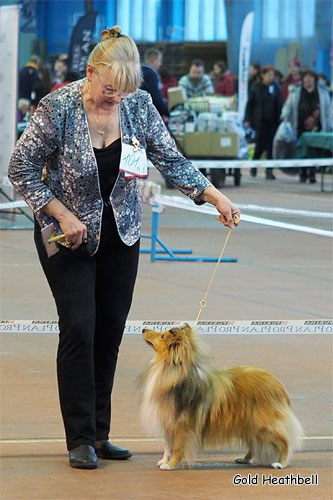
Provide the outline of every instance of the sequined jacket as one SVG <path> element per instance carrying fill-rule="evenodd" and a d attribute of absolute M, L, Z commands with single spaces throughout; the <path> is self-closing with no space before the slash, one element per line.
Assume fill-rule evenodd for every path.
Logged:
<path fill-rule="evenodd" d="M 86 78 L 65 86 L 43 98 L 16 146 L 9 165 L 9 177 L 15 189 L 33 210 L 41 227 L 53 222 L 57 233 L 62 233 L 58 222 L 42 209 L 46 204 L 56 197 L 86 225 L 90 242 L 90 255 L 98 250 L 103 206 L 100 190 L 97 165 L 90 137 L 86 115 L 83 105 L 82 91 Z M 133 135 L 140 141 L 140 147 L 145 147 L 148 158 L 179 190 L 197 203 L 203 190 L 210 186 L 210 183 L 193 164 L 179 153 L 176 147 L 147 92 L 140 90 L 128 97 L 119 105 L 122 142 L 132 144 Z M 134 244 L 140 236 L 142 209 L 142 205 L 136 178 L 126 179 L 123 172 L 119 173 L 110 197 L 119 234 L 122 240 L 129 246 Z M 41 169 L 46 166 L 46 178 L 41 181 Z"/>

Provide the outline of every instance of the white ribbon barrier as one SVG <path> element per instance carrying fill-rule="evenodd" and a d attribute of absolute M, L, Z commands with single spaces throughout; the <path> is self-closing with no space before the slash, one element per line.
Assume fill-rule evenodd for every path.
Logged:
<path fill-rule="evenodd" d="M 197 206 L 192 201 L 184 197 L 162 195 L 158 195 L 154 197 L 157 205 L 164 206 L 168 206 L 192 211 L 202 213 L 209 214 L 217 216 L 218 213 L 212 205 L 209 204 Z M 312 227 L 286 223 L 269 219 L 242 214 L 241 217 L 241 222 L 247 222 L 266 225 L 291 230 L 297 231 L 329 237 L 333 238 L 333 233 L 332 231 L 315 228 Z"/>
<path fill-rule="evenodd" d="M 261 160 L 228 160 L 224 159 L 218 160 L 213 160 L 209 159 L 191 159 L 191 161 L 197 168 L 233 168 L 237 169 L 256 168 L 288 168 L 311 167 L 329 167 L 333 166 L 333 158 L 303 159 L 293 159 L 287 160 L 283 159 Z"/>
<path fill-rule="evenodd" d="M 195 331 L 199 334 L 216 335 L 238 335 L 245 334 L 258 335 L 317 334 L 333 334 L 333 320 L 329 319 L 323 320 L 317 319 L 315 320 L 276 320 L 220 321 L 216 320 L 206 321 L 199 321 Z M 48 321 L 42 320 L 0 320 L 0 333 L 7 334 L 11 333 L 44 334 L 59 334 L 58 322 L 55 320 Z M 165 320 L 130 320 L 126 322 L 124 333 L 134 335 L 140 335 L 145 327 L 159 331 L 165 331 L 170 329 L 187 323 L 192 326 L 194 325 L 194 320 L 177 320 L 173 321 Z"/>

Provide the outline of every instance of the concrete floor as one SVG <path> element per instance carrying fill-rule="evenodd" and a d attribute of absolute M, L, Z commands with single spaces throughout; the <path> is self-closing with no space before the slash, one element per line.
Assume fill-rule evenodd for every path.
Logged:
<path fill-rule="evenodd" d="M 135 391 L 135 379 L 150 359 L 151 352 L 137 335 L 125 336 L 120 355 L 113 398 L 112 438 L 115 443 L 130 447 L 135 454 L 129 462 L 100 462 L 97 471 L 80 471 L 69 468 L 58 402 L 55 373 L 56 335 L 1 333 L 1 447 L 2 463 L 1 500 L 144 499 L 271 499 L 329 499 L 332 494 L 332 424 L 330 419 L 332 403 L 332 337 L 328 335 L 270 335 L 204 336 L 214 365 L 259 365 L 271 371 L 283 381 L 290 393 L 293 407 L 305 430 L 306 436 L 302 452 L 296 453 L 289 467 L 282 471 L 235 465 L 233 459 L 237 450 L 209 450 L 199 455 L 193 468 L 164 473 L 155 468 L 163 448 L 162 440 L 145 435 L 138 418 L 138 403 Z M 231 235 L 225 255 L 238 257 L 238 263 L 221 263 L 201 318 L 207 320 L 321 319 L 332 318 L 332 239 L 325 237 L 243 222 Z M 212 263 L 172 262 L 150 262 L 148 255 L 141 255 L 140 267 L 130 319 L 194 320 L 214 267 Z M 32 232 L 28 231 L 1 231 L 1 280 L 2 294 L 1 319 L 56 319 L 55 309 L 33 247 Z M 296 178 L 277 172 L 278 181 L 266 182 L 261 171 L 255 181 L 244 171 L 241 187 L 235 189 L 229 176 L 223 192 L 237 203 L 320 212 L 332 212 L 332 198 L 329 192 L 321 193 L 318 185 L 299 185 Z M 171 248 L 192 248 L 195 255 L 218 256 L 227 231 L 210 216 L 168 208 L 160 218 L 159 237 Z M 259 484 L 264 474 L 283 477 L 290 473 L 305 476 L 318 473 L 319 486 L 233 485 L 233 478 L 238 473 L 244 476 L 259 474 Z M 272 219 L 331 230 L 332 219 L 290 215 L 268 215 Z M 144 207 L 144 234 L 150 231 L 151 209 Z M 332 188 L 331 179 L 326 179 L 326 189 Z M 142 240 L 142 247 L 149 247 L 149 240 Z M 262 216 L 266 214 L 243 211 L 248 214 Z M 167 194 L 179 194 L 169 190 Z"/>

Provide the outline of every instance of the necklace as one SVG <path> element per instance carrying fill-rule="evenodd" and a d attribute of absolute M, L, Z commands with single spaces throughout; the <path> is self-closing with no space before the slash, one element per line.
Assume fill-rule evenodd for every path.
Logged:
<path fill-rule="evenodd" d="M 97 127 L 97 131 L 98 135 L 104 136 L 105 132 L 105 129 L 107 124 L 105 124 L 105 125 L 102 129 L 102 126 L 101 128 L 98 121 L 97 114 L 94 109 L 94 107 L 93 106 L 94 117 L 95 115 L 95 120 Z"/>

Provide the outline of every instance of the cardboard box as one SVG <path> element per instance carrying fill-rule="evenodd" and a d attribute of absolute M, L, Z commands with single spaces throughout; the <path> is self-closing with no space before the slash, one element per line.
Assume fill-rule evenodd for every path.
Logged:
<path fill-rule="evenodd" d="M 185 101 L 183 90 L 184 89 L 180 86 L 176 86 L 178 87 L 174 87 L 168 88 L 168 104 L 169 110 L 175 106 L 179 104 L 183 104 Z"/>
<path fill-rule="evenodd" d="M 210 157 L 210 138 L 211 134 L 207 132 L 195 132 L 193 133 L 185 133 L 183 137 L 184 137 L 183 148 L 184 146 L 184 151 L 187 156 L 198 157 Z"/>
<path fill-rule="evenodd" d="M 183 136 L 182 146 L 186 155 L 190 157 L 220 158 L 233 157 L 237 158 L 239 151 L 239 136 L 235 133 L 220 133 L 198 132 L 186 133 Z"/>
<path fill-rule="evenodd" d="M 238 134 L 234 133 L 210 133 L 210 156 L 215 157 L 238 157 L 239 149 L 239 138 Z"/>

